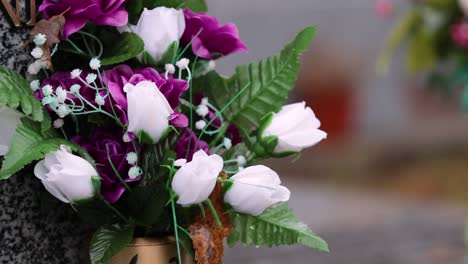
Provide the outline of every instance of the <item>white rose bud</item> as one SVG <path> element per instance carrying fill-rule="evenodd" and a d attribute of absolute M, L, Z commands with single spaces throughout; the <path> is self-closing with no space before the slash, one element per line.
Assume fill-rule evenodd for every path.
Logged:
<path fill-rule="evenodd" d="M 185 28 L 185 20 L 183 11 L 165 7 L 158 7 L 151 10 L 145 8 L 141 15 L 139 20 L 136 26 L 131 25 L 122 31 L 130 31 L 136 34 L 142 38 L 145 45 L 145 49 L 151 56 L 154 60 L 159 61 L 165 52 L 172 43 L 178 41 L 184 32 Z"/>
<path fill-rule="evenodd" d="M 289 200 L 290 196 L 290 191 L 285 187 L 280 185 L 281 183 L 280 179 L 276 172 L 267 167 L 262 165 L 245 168 L 231 178 L 233 181 L 233 185 L 225 194 L 224 200 L 232 206 L 236 212 L 256 216 L 260 215 L 263 211 L 280 202 L 285 202 Z"/>
<path fill-rule="evenodd" d="M 140 131 L 144 131 L 152 138 L 154 142 L 158 142 L 166 130 L 169 126 L 169 119 L 172 113 L 174 112 L 166 98 L 159 90 L 155 83 L 148 81 L 142 81 L 136 85 L 128 84 L 125 85 L 124 90 L 127 94 L 128 108 L 128 119 L 129 121 L 128 132 L 132 132 L 136 135 L 138 135 Z"/>
<path fill-rule="evenodd" d="M 98 174 L 94 167 L 88 162 L 82 158 L 68 152 L 66 146 L 61 146 L 60 150 L 46 155 L 44 160 L 41 161 L 35 166 L 34 173 L 42 182 L 47 191 L 49 192 L 58 199 L 65 203 L 71 203 L 80 200 L 90 198 L 94 196 L 94 189 L 92 183 L 92 177 L 97 176 Z"/>
<path fill-rule="evenodd" d="M 219 175 L 223 167 L 223 159 L 217 155 L 208 155 L 202 150 L 200 150 L 194 154 L 192 161 L 181 165 L 180 169 L 175 173 L 172 183 L 172 188 L 177 194 L 179 198 L 177 203 L 183 206 L 188 206 L 201 203 L 208 199 L 209 196 L 214 189 Z"/>
<path fill-rule="evenodd" d="M 15 133 L 17 125 L 21 124 L 20 119 L 22 115 L 18 112 L 9 108 L 5 107 L 0 107 L 0 156 L 5 156 L 8 151 L 8 147 L 12 138 Z"/>
<path fill-rule="evenodd" d="M 275 153 L 298 152 L 302 151 L 305 148 L 315 145 L 327 137 L 327 134 L 319 129 L 321 123 L 315 116 L 311 108 L 306 106 L 305 102 L 302 102 L 283 106 L 281 111 L 273 115 L 270 123 L 265 127 L 261 136 L 263 138 L 271 136 L 274 136 L 278 138 L 278 142 L 274 150 Z"/>

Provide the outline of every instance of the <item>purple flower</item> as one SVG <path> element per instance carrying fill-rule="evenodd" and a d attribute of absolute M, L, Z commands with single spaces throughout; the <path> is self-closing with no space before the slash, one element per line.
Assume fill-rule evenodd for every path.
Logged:
<path fill-rule="evenodd" d="M 128 123 L 127 114 L 126 114 L 128 105 L 126 96 L 123 89 L 125 84 L 129 83 L 135 85 L 142 81 L 148 80 L 149 81 L 154 82 L 159 89 L 167 99 L 171 107 L 175 110 L 179 104 L 180 96 L 190 87 L 187 81 L 179 79 L 174 79 L 170 74 L 167 80 L 162 77 L 155 69 L 151 68 L 133 69 L 126 65 L 120 65 L 115 67 L 111 70 L 106 72 L 106 79 L 112 98 L 116 102 L 112 105 L 123 123 Z M 175 113 L 171 116 L 172 118 L 170 124 L 179 127 L 185 127 L 188 125 L 188 121 L 187 117 L 180 113 Z"/>
<path fill-rule="evenodd" d="M 90 21 L 98 25 L 109 26 L 125 26 L 128 22 L 128 13 L 125 9 L 126 0 L 44 0 L 44 2 L 40 5 L 39 10 L 47 18 L 58 15 L 63 14 L 66 20 L 66 23 L 64 27 L 63 38 L 66 39 L 72 34 L 80 30 Z"/>
<path fill-rule="evenodd" d="M 185 159 L 185 158 L 189 161 L 191 161 L 194 154 L 196 152 L 199 150 L 203 150 L 208 154 L 210 154 L 209 150 L 209 146 L 206 142 L 202 140 L 198 141 L 196 134 L 191 131 L 191 130 L 187 128 L 182 135 L 178 141 L 175 147 L 175 151 L 177 156 L 177 159 Z"/>
<path fill-rule="evenodd" d="M 109 202 L 114 203 L 121 197 L 125 190 L 124 186 L 113 169 L 109 161 L 109 157 L 116 170 L 125 182 L 129 183 L 139 181 L 141 176 L 131 180 L 128 176 L 129 171 L 132 166 L 126 161 L 127 153 L 135 151 L 132 143 L 124 143 L 121 134 L 117 132 L 100 128 L 98 129 L 88 138 L 77 136 L 71 139 L 72 142 L 79 145 L 93 157 L 98 165 L 97 170 L 101 179 L 102 184 L 101 189 L 101 193 Z"/>
<path fill-rule="evenodd" d="M 232 23 L 230 23 L 220 26 L 217 19 L 204 13 L 194 13 L 188 9 L 184 9 L 186 28 L 180 42 L 184 45 L 188 45 L 192 40 L 192 51 L 199 56 L 206 59 L 210 59 L 217 58 L 221 56 L 225 56 L 233 53 L 242 51 L 247 52 L 248 50 L 246 46 L 239 38 L 237 27 Z"/>

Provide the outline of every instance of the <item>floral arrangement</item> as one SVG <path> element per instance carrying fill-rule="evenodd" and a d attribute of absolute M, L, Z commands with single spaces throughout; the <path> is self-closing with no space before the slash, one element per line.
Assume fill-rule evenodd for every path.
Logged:
<path fill-rule="evenodd" d="M 231 246 L 239 241 L 246 245 L 265 246 L 301 244 L 320 251 L 328 251 L 327 244 L 297 219 L 287 205 L 291 192 L 282 185 L 278 174 L 268 167 L 254 164 L 262 160 L 296 155 L 327 137 L 313 111 L 302 102 L 283 106 L 298 74 L 301 54 L 310 44 L 315 32 L 313 26 L 303 30 L 277 55 L 255 63 L 239 66 L 233 76 L 226 78 L 215 72 L 216 59 L 247 49 L 234 24 L 221 25 L 217 19 L 206 14 L 206 4 L 200 0 L 134 0 L 104 0 L 100 1 L 44 0 L 39 9 L 43 19 L 32 29 L 28 43 L 35 61 L 28 66 L 28 78 L 0 66 L 0 155 L 4 155 L 0 175 L 0 179 L 7 179 L 30 164 L 34 165 L 34 174 L 50 194 L 62 202 L 70 204 L 81 218 L 97 229 L 91 241 L 90 258 L 92 263 L 105 263 L 127 246 L 134 237 L 175 236 L 180 264 L 182 252 L 190 254 L 197 263 L 221 263 L 224 252 L 223 242 L 226 237 Z"/>
<path fill-rule="evenodd" d="M 411 1 L 411 8 L 399 12 L 390 0 L 379 0 L 376 6 L 377 13 L 384 16 L 390 16 L 395 12 L 401 14 L 390 35 L 387 44 L 380 57 L 378 64 L 378 70 L 384 73 L 388 71 L 389 62 L 395 51 L 403 43 L 407 43 L 406 61 L 407 69 L 413 73 L 425 72 L 429 75 L 428 80 L 430 87 L 436 88 L 447 95 L 463 86 L 462 97 L 462 103 L 464 107 L 468 107 L 468 94 L 467 77 L 468 58 L 467 54 L 468 44 L 468 0 L 435 0 Z"/>

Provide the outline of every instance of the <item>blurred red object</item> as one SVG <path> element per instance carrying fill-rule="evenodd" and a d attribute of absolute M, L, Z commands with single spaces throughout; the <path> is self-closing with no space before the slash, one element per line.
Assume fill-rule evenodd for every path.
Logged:
<path fill-rule="evenodd" d="M 378 16 L 383 17 L 390 17 L 393 13 L 394 8 L 393 6 L 393 2 L 390 0 L 377 0 L 375 4 L 375 12 Z"/>

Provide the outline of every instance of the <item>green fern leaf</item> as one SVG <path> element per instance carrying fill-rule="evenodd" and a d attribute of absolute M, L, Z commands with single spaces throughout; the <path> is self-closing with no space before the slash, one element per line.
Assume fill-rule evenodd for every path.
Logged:
<path fill-rule="evenodd" d="M 5 157 L 0 172 L 0 180 L 8 179 L 10 177 L 15 173 L 19 171 L 32 162 L 43 158 L 48 153 L 58 150 L 61 145 L 69 146 L 72 150 L 78 153 L 90 162 L 93 163 L 92 158 L 80 147 L 71 143 L 64 139 L 58 137 L 53 129 L 43 132 L 41 129 L 41 124 L 30 120 L 26 118 L 23 118 L 21 123 L 17 128 L 10 145 L 9 151 Z"/>
<path fill-rule="evenodd" d="M 20 107 L 22 112 L 27 116 L 31 116 L 33 120 L 44 123 L 42 125 L 42 129 L 45 130 L 50 127 L 50 118 L 46 110 L 39 101 L 35 98 L 33 93 L 27 80 L 20 75 L 10 70 L 3 66 L 0 66 L 0 107 L 5 106 L 15 109 Z"/>
<path fill-rule="evenodd" d="M 234 231 L 228 239 L 229 246 L 234 246 L 237 241 L 241 241 L 246 246 L 250 245 L 261 246 L 273 246 L 284 245 L 301 244 L 319 251 L 329 252 L 327 243 L 322 239 L 311 231 L 305 224 L 299 222 L 287 204 L 284 203 L 267 210 L 261 215 L 256 217 L 238 214 L 234 214 L 233 219 L 234 227 Z"/>
<path fill-rule="evenodd" d="M 277 112 L 288 98 L 289 91 L 293 89 L 300 69 L 300 56 L 309 46 L 315 34 L 315 27 L 308 27 L 297 35 L 295 39 L 289 44 L 277 55 L 263 60 L 259 62 L 240 66 L 236 69 L 236 73 L 230 79 L 224 79 L 214 72 L 207 74 L 202 81 L 209 97 L 216 106 L 221 108 L 227 105 L 235 95 L 239 93 L 246 85 L 250 84 L 246 90 L 224 111 L 224 117 L 230 123 L 234 123 L 240 130 L 244 140 L 248 145 L 252 139 L 249 136 L 252 125 L 259 128 L 262 117 L 271 112 Z"/>

